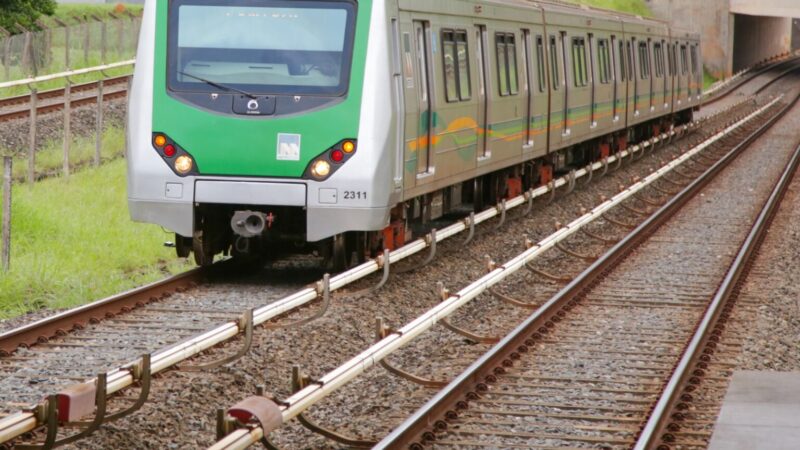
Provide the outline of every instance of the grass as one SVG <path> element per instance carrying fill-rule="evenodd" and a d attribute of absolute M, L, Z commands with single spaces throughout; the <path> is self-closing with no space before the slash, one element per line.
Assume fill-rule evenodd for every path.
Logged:
<path fill-rule="evenodd" d="M 34 35 L 33 48 L 38 56 L 34 58 L 38 63 L 37 75 L 44 75 L 132 59 L 135 57 L 138 34 L 139 19 L 132 20 L 126 15 L 120 20 L 112 20 L 108 12 L 121 10 L 116 5 L 110 4 L 89 5 L 85 4 L 60 4 L 55 16 L 43 16 L 42 21 L 53 28 L 49 32 L 39 31 Z M 23 68 L 21 60 L 25 43 L 25 35 L 15 35 L 10 38 L 9 50 L 10 58 L 8 67 L 0 67 L 0 81 L 9 81 L 27 78 L 32 75 L 33 70 L 30 66 Z M 89 18 L 92 14 L 108 19 L 104 22 L 106 30 L 105 40 L 102 33 L 103 24 L 90 19 L 87 26 L 80 25 L 74 17 Z M 28 94 L 27 87 L 21 86 L 0 91 L 0 97 Z M 45 90 L 63 86 L 66 80 L 54 80 L 37 84 L 38 89 Z M 100 73 L 72 77 L 74 82 L 83 82 L 94 81 L 102 77 Z M 69 24 L 69 65 L 67 61 L 66 28 L 57 25 L 55 18 L 63 20 Z M 142 11 L 142 5 L 127 5 L 120 8 L 139 17 Z M 107 71 L 110 76 L 129 74 L 133 68 L 126 67 Z"/>
<path fill-rule="evenodd" d="M 53 17 L 63 20 L 71 20 L 74 16 L 87 17 L 93 14 L 99 16 L 109 15 L 108 13 L 113 12 L 119 16 L 118 12 L 127 11 L 135 15 L 141 15 L 144 6 L 140 4 L 128 4 L 124 2 L 120 2 L 115 4 L 96 4 L 80 3 L 58 4 L 55 14 L 49 17 L 46 16 L 42 19 L 46 21 L 51 21 Z"/>
<path fill-rule="evenodd" d="M 127 211 L 125 161 L 121 158 L 97 168 L 86 169 L 73 175 L 68 179 L 52 178 L 28 186 L 23 184 L 15 185 L 13 191 L 11 269 L 8 274 L 0 274 L 0 319 L 12 317 L 44 307 L 63 308 L 82 304 L 136 287 L 188 269 L 189 263 L 175 257 L 174 250 L 162 247 L 162 242 L 174 239 L 157 226 L 132 223 Z"/>
<path fill-rule="evenodd" d="M 35 174 L 47 174 L 60 173 L 63 163 L 63 140 L 54 140 L 46 143 L 36 152 L 35 167 Z M 86 136 L 84 137 L 75 137 L 70 146 L 70 167 L 74 169 L 90 165 L 94 161 L 95 145 L 95 136 Z M 105 128 L 102 136 L 101 153 L 101 160 L 106 161 L 112 159 L 118 159 L 124 155 L 124 129 L 117 126 Z M 16 180 L 25 179 L 27 172 L 27 152 L 17 154 L 13 169 L 13 175 Z"/>
<path fill-rule="evenodd" d="M 704 73 L 703 90 L 707 90 L 713 84 L 718 81 L 718 78 L 716 78 L 712 75 L 704 68 Z"/>
<path fill-rule="evenodd" d="M 653 13 L 643 0 L 568 0 L 568 1 L 585 5 L 608 9 L 639 15 L 646 17 L 653 17 Z"/>

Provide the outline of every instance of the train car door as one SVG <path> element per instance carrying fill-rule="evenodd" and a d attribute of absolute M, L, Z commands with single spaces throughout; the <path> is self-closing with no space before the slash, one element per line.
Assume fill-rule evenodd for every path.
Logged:
<path fill-rule="evenodd" d="M 477 144 L 476 155 L 479 160 L 487 158 L 487 149 L 489 110 L 489 97 L 491 92 L 486 50 L 488 43 L 487 31 L 485 25 L 477 25 L 475 32 L 476 39 L 475 52 L 475 58 L 478 77 L 478 96 L 476 120 L 477 122 Z"/>
<path fill-rule="evenodd" d="M 419 185 L 422 178 L 430 172 L 430 156 L 432 148 L 432 143 L 434 119 L 432 115 L 431 80 L 429 62 L 429 26 L 427 22 L 413 20 L 410 26 L 404 25 L 401 30 L 402 34 L 401 38 L 405 93 L 404 97 L 405 105 L 405 185 L 406 189 Z"/>

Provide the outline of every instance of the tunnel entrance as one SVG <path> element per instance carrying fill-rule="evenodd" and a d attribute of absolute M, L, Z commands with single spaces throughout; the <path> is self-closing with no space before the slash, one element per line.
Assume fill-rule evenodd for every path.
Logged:
<path fill-rule="evenodd" d="M 742 14 L 734 14 L 733 70 L 736 72 L 766 59 L 789 52 L 793 46 L 794 37 L 793 28 L 793 19 L 777 17 L 757 16 Z"/>

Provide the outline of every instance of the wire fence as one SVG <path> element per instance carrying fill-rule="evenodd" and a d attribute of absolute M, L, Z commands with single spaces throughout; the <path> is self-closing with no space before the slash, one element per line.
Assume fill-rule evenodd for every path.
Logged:
<path fill-rule="evenodd" d="M 48 25 L 41 21 L 37 22 L 40 30 L 29 30 L 17 24 L 14 30 L 8 30 L 0 27 L 0 81 L 7 81 L 105 64 L 135 58 L 141 17 L 127 12 L 121 14 L 109 13 L 105 16 L 92 15 L 87 17 L 76 16 L 69 20 L 53 19 L 55 26 Z"/>

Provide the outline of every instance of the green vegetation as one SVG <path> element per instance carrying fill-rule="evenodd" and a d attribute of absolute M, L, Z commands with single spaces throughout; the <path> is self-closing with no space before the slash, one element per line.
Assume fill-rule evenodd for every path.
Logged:
<path fill-rule="evenodd" d="M 643 16 L 644 17 L 652 17 L 653 13 L 645 3 L 644 0 L 567 0 L 575 3 L 584 4 L 590 6 L 614 10 Z"/>
<path fill-rule="evenodd" d="M 710 74 L 706 68 L 704 68 L 704 75 L 703 90 L 707 90 L 711 85 L 718 81 L 718 78 L 717 78 Z"/>
<path fill-rule="evenodd" d="M 35 162 L 35 174 L 53 175 L 61 172 L 63 161 L 63 141 L 59 139 L 45 143 L 42 148 L 37 151 Z M 70 146 L 70 166 L 73 172 L 78 168 L 90 165 L 94 161 L 95 145 L 95 136 L 75 137 Z M 101 160 L 106 161 L 122 157 L 124 153 L 124 130 L 120 127 L 107 127 L 103 133 L 101 149 Z M 27 153 L 19 153 L 13 169 L 14 178 L 18 180 L 25 179 L 27 172 Z"/>
<path fill-rule="evenodd" d="M 13 33 L 15 24 L 19 23 L 27 28 L 32 27 L 35 21 L 43 14 L 49 15 L 54 13 L 56 6 L 55 0 L 3 0 L 0 10 L 0 25 Z"/>
<path fill-rule="evenodd" d="M 102 16 L 106 16 L 110 13 L 114 13 L 118 15 L 127 11 L 135 15 L 141 15 L 144 6 L 140 4 L 128 4 L 121 2 L 114 4 L 85 4 L 81 3 L 59 4 L 53 16 L 62 20 L 69 20 L 76 16 L 84 17 L 88 17 L 92 15 Z"/>
<path fill-rule="evenodd" d="M 162 247 L 162 242 L 174 239 L 156 226 L 132 223 L 128 215 L 126 193 L 125 160 L 118 159 L 97 169 L 86 169 L 72 175 L 69 179 L 52 178 L 31 185 L 17 184 L 13 189 L 11 272 L 0 275 L 0 318 L 7 318 L 44 307 L 60 308 L 74 306 L 130 289 L 188 269 L 190 264 L 175 257 L 174 250 Z"/>

